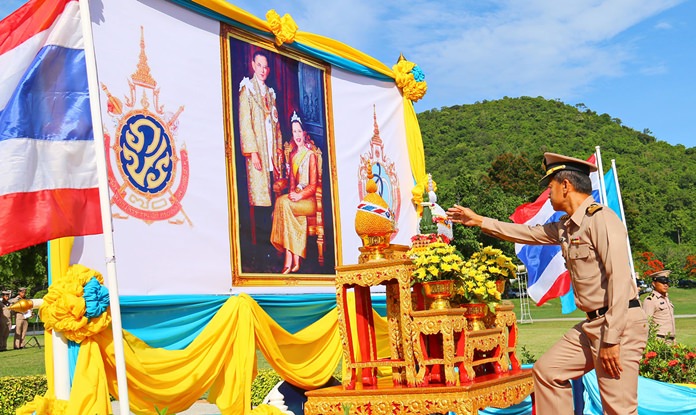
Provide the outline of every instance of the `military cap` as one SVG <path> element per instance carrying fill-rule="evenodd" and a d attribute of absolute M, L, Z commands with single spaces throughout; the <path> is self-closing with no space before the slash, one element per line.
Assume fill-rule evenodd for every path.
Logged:
<path fill-rule="evenodd" d="M 649 274 L 648 277 L 653 281 L 654 281 L 666 284 L 669 283 L 669 275 L 671 274 L 671 270 L 662 270 Z"/>
<path fill-rule="evenodd" d="M 565 170 L 577 171 L 589 176 L 590 173 L 597 171 L 597 166 L 594 164 L 583 160 L 554 153 L 548 153 L 544 153 L 544 164 L 545 174 L 542 178 L 539 183 L 542 186 L 548 186 L 549 182 L 555 173 Z"/>
<path fill-rule="evenodd" d="M 11 291 L 9 290 L 3 290 L 2 293 L 2 295 L 11 295 Z"/>
<path fill-rule="evenodd" d="M 19 289 L 18 287 L 18 292 L 27 291 L 27 288 L 25 287 L 20 287 Z"/>

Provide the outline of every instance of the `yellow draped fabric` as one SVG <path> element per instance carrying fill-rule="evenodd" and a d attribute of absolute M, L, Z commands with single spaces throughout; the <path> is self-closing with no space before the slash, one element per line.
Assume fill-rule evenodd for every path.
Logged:
<path fill-rule="evenodd" d="M 331 311 L 315 323 L 295 334 L 290 334 L 281 327 L 247 294 L 229 298 L 195 340 L 183 350 L 170 350 L 153 348 L 124 330 L 124 349 L 131 411 L 137 414 L 157 414 L 156 409 L 167 408 L 168 413 L 184 411 L 208 391 L 208 400 L 216 404 L 223 414 L 249 414 L 251 403 L 251 386 L 256 370 L 256 348 L 260 350 L 273 368 L 285 381 L 309 390 L 325 384 L 334 372 L 342 355 L 336 310 Z M 106 415 L 112 412 L 108 394 L 118 398 L 113 339 L 111 328 L 87 333 L 81 343 L 69 401 L 55 400 L 52 368 L 51 349 L 46 349 L 46 363 L 49 388 L 44 397 L 38 397 L 20 409 L 19 414 L 55 415 L 84 414 Z M 72 298 L 95 272 L 79 265 L 67 266 L 72 238 L 65 238 L 51 243 L 50 249 L 53 283 L 61 286 L 63 294 Z M 389 350 L 387 320 L 374 313 L 379 355 L 386 355 Z M 251 413 L 273 414 L 276 409 L 260 407 Z M 75 301 L 62 302 L 66 310 L 76 310 Z M 52 307 L 59 308 L 57 301 Z M 57 310 L 57 315 L 66 315 Z"/>
<path fill-rule="evenodd" d="M 228 300 L 194 341 L 183 350 L 168 350 L 151 347 L 124 330 L 124 349 L 131 411 L 137 414 L 157 414 L 155 408 L 167 408 L 170 413 L 185 411 L 209 390 L 208 401 L 216 404 L 223 414 L 244 414 L 250 410 L 251 386 L 256 370 L 256 347 L 260 350 L 276 372 L 287 381 L 302 388 L 311 389 L 325 384 L 334 372 L 341 357 L 342 350 L 337 324 L 337 313 L 334 309 L 317 322 L 295 334 L 290 334 L 273 321 L 251 297 L 241 294 Z M 53 414 L 110 414 L 109 394 L 118 398 L 112 331 L 105 330 L 85 339 L 81 344 L 69 401 L 67 405 L 51 398 L 49 394 L 25 406 L 22 413 Z M 387 325 L 385 319 L 375 315 L 380 351 L 388 350 Z"/>

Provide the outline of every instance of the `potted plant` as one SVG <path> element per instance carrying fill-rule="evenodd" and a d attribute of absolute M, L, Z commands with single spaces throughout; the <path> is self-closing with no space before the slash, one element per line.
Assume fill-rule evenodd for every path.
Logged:
<path fill-rule="evenodd" d="M 411 285 L 422 284 L 425 295 L 433 299 L 430 308 L 435 309 L 449 308 L 449 297 L 454 293 L 454 285 L 464 265 L 464 260 L 455 247 L 446 243 L 437 240 L 424 246 L 415 247 L 408 251 L 407 255 L 412 259 L 414 266 L 411 281 Z"/>
<path fill-rule="evenodd" d="M 515 277 L 516 268 L 510 257 L 505 256 L 500 249 L 487 246 L 474 253 L 465 263 L 455 284 L 455 297 L 463 304 L 485 304 L 491 312 L 495 312 L 495 307 L 501 300 L 506 280 Z M 486 310 L 483 310 L 484 315 Z"/>
<path fill-rule="evenodd" d="M 517 266 L 513 263 L 511 258 L 503 254 L 502 250 L 491 246 L 480 247 L 480 250 L 472 255 L 469 261 L 467 261 L 467 266 L 478 269 L 488 275 L 488 279 L 494 281 L 498 290 L 501 294 L 504 292 L 506 282 L 516 276 Z"/>

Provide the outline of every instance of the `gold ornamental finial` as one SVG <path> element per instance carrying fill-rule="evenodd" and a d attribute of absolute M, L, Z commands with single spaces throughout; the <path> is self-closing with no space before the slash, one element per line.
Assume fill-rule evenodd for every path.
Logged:
<path fill-rule="evenodd" d="M 376 105 L 373 104 L 373 113 L 374 127 L 373 132 L 372 143 L 380 145 L 382 144 L 382 141 L 380 135 L 379 127 L 377 122 L 376 113 Z"/>
<path fill-rule="evenodd" d="M 156 87 L 157 83 L 152 76 L 150 72 L 150 68 L 147 62 L 147 56 L 145 52 L 144 29 L 141 25 L 141 33 L 139 62 L 138 62 L 136 71 L 132 74 L 131 78 L 135 84 L 148 88 L 153 89 Z"/>

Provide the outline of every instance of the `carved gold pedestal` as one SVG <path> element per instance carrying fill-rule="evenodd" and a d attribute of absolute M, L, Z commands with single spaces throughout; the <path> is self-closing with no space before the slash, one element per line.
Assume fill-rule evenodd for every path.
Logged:
<path fill-rule="evenodd" d="M 345 389 L 341 386 L 320 389 L 306 392 L 307 400 L 304 407 L 305 415 L 342 415 L 347 414 L 398 415 L 413 415 L 454 412 L 460 415 L 477 415 L 479 410 L 488 407 L 504 408 L 519 403 L 533 391 L 533 382 L 531 370 L 519 370 L 497 375 L 488 375 L 469 385 L 449 387 L 424 387 L 418 388 L 394 387 L 390 379 L 380 379 L 378 387 L 367 389 L 358 388 L 351 390 Z M 348 407 L 348 412 L 344 412 L 344 407 Z"/>

